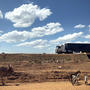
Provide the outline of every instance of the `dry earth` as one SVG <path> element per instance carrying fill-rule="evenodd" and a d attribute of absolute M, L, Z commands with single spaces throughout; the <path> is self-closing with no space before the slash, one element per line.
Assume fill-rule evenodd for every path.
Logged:
<path fill-rule="evenodd" d="M 58 55 L 49 55 L 45 54 L 35 55 L 28 55 L 10 54 L 3 54 L 1 55 L 0 56 L 0 67 L 4 66 L 7 67 L 9 63 L 10 64 L 12 65 L 16 74 L 15 74 L 7 79 L 5 79 L 6 84 L 7 86 L 0 86 L 0 88 L 0 90 L 90 90 L 90 85 L 84 85 L 84 82 L 81 82 L 84 78 L 84 74 L 86 73 L 88 74 L 88 78 L 90 81 L 90 54 L 89 57 L 85 54 L 80 54 Z M 73 72 L 77 72 L 75 71 L 80 70 L 81 72 L 80 78 L 80 84 L 82 85 L 76 86 L 72 86 L 72 85 L 69 81 L 68 83 L 67 75 Z M 1 85 L 1 81 L 0 79 L 0 84 Z M 20 84 L 15 84 L 18 83 Z"/>
<path fill-rule="evenodd" d="M 18 86 L 13 85 L 11 86 L 2 86 L 1 85 L 0 90 L 90 90 L 90 86 L 88 85 L 84 85 L 84 82 L 81 82 L 81 85 L 77 86 L 72 86 L 72 84 L 71 83 L 66 81 L 67 82 L 50 82 L 38 83 L 34 83 L 30 84 L 32 83 L 28 84 L 22 84 Z M 10 83 L 10 85 L 11 85 L 11 84 Z"/>

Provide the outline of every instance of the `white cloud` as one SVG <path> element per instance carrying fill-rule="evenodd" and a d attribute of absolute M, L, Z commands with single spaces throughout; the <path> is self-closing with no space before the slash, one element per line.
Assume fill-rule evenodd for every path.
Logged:
<path fill-rule="evenodd" d="M 19 31 L 15 30 L 4 34 L 0 36 L 0 41 L 9 42 L 7 43 L 14 42 L 22 42 L 28 39 L 40 37 L 42 37 L 46 35 L 52 35 L 57 33 L 58 32 L 64 31 L 63 30 L 63 28 L 62 28 L 60 23 L 48 23 L 47 25 L 40 27 L 34 28 L 30 31 Z"/>
<path fill-rule="evenodd" d="M 0 19 L 4 18 L 3 17 L 2 11 L 0 9 Z"/>
<path fill-rule="evenodd" d="M 90 28 L 90 25 L 87 26 Z"/>
<path fill-rule="evenodd" d="M 32 25 L 38 17 L 40 21 L 42 21 L 48 17 L 48 16 L 52 14 L 52 12 L 50 11 L 51 10 L 46 8 L 40 9 L 41 8 L 37 5 L 29 4 L 24 4 L 20 6 L 21 7 L 16 8 L 12 11 L 10 11 L 5 14 L 5 18 L 9 20 L 14 23 L 13 26 L 16 27 L 28 27 Z"/>
<path fill-rule="evenodd" d="M 73 27 L 79 29 L 86 27 L 84 26 L 86 25 L 79 24 Z"/>
<path fill-rule="evenodd" d="M 89 30 L 90 32 L 90 25 L 88 25 Z"/>
<path fill-rule="evenodd" d="M 26 31 L 20 31 L 14 30 L 16 31 L 9 32 L 0 36 L 0 41 L 4 41 L 8 43 L 13 42 L 18 42 L 27 40 L 28 36 L 28 32 Z"/>
<path fill-rule="evenodd" d="M 26 47 L 40 48 L 39 49 L 45 48 L 49 46 L 48 43 L 48 41 L 46 40 L 39 39 L 34 41 L 28 42 L 26 42 L 18 44 L 17 46 L 22 47 L 20 46 Z"/>
<path fill-rule="evenodd" d="M 55 48 L 56 45 L 57 47 L 57 43 L 60 44 L 60 43 L 71 42 L 73 40 L 74 40 L 79 37 L 84 33 L 80 32 L 78 33 L 69 34 L 62 36 L 64 37 L 60 37 L 54 40 L 49 40 L 51 41 L 39 39 L 34 41 L 21 43 L 16 46 L 21 47 L 29 47 L 42 49 L 45 48 L 51 48 L 51 47 Z M 79 40 L 78 42 L 80 42 Z M 86 42 L 85 41 L 85 43 L 86 43 Z"/>
<path fill-rule="evenodd" d="M 67 42 L 77 38 L 81 36 L 83 33 L 84 32 L 81 32 L 77 33 L 69 34 L 62 36 L 64 37 L 60 37 L 54 40 L 49 41 L 52 43 L 64 42 L 68 41 Z"/>
<path fill-rule="evenodd" d="M 57 33 L 60 32 L 64 31 L 64 30 L 61 26 L 61 24 L 57 22 L 58 23 L 49 23 L 46 25 L 42 27 L 33 28 L 32 30 L 33 36 L 40 37 L 47 35 L 52 35 Z"/>
<path fill-rule="evenodd" d="M 73 42 L 76 43 L 90 43 L 89 41 L 75 41 L 77 42 Z"/>
<path fill-rule="evenodd" d="M 3 33 L 2 29 L 1 31 L 0 29 L 0 33 Z"/>
<path fill-rule="evenodd" d="M 90 39 L 90 35 L 86 35 L 85 37 L 86 39 Z"/>

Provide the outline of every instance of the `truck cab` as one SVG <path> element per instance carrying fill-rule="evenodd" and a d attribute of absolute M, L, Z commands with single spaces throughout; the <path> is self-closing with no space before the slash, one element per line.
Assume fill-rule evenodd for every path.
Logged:
<path fill-rule="evenodd" d="M 55 52 L 59 54 L 64 53 L 66 52 L 65 47 L 65 45 L 60 45 L 62 46 L 56 46 L 56 48 Z"/>

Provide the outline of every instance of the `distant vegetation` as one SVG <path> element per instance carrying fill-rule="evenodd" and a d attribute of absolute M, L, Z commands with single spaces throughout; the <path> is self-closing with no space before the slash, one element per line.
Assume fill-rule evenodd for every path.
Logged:
<path fill-rule="evenodd" d="M 73 61 L 77 63 L 80 62 L 84 61 L 88 61 L 89 59 L 87 55 L 88 54 L 7 54 L 3 53 L 1 54 L 0 55 L 0 61 L 7 61 L 5 62 L 10 61 L 15 61 L 13 62 L 18 61 L 29 61 L 31 63 L 36 63 L 40 64 L 46 62 L 51 62 L 62 63 L 72 61 L 73 63 Z"/>

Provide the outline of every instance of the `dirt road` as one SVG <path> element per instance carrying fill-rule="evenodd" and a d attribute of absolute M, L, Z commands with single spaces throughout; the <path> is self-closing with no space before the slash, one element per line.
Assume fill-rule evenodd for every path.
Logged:
<path fill-rule="evenodd" d="M 83 84 L 85 83 L 80 84 L 82 85 L 76 86 L 72 86 L 71 83 L 67 82 L 47 82 L 43 83 L 39 83 L 25 84 L 21 84 L 18 86 L 12 86 L 14 85 L 10 86 L 0 86 L 0 90 L 90 90 L 90 86 L 89 85 L 87 86 Z"/>

